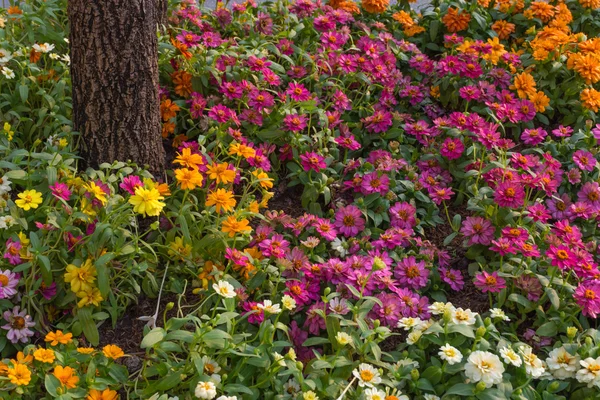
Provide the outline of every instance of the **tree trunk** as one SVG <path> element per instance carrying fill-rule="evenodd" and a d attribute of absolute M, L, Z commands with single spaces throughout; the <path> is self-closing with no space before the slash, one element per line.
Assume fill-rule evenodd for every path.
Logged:
<path fill-rule="evenodd" d="M 68 9 L 70 24 L 71 70 L 73 90 L 73 109 L 74 129 L 82 135 L 80 152 L 86 165 L 94 168 L 103 162 L 132 161 L 140 165 L 146 165 L 155 176 L 163 173 L 165 155 L 162 143 L 159 107 L 158 79 L 157 24 L 159 16 L 157 0 L 69 0 Z"/>

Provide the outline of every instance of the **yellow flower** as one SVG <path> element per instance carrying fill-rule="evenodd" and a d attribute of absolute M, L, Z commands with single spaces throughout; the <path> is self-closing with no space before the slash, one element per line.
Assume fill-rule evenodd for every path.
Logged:
<path fill-rule="evenodd" d="M 252 176 L 253 174 L 259 181 L 260 186 L 264 188 L 265 189 L 269 189 L 273 187 L 273 180 L 261 169 L 259 169 L 252 172 Z"/>
<path fill-rule="evenodd" d="M 15 201 L 16 205 L 26 211 L 30 210 L 31 208 L 36 209 L 43 201 L 41 193 L 34 190 L 25 190 L 25 191 L 17 195 L 19 199 Z"/>
<path fill-rule="evenodd" d="M 78 353 L 83 354 L 90 354 L 94 352 L 95 350 L 94 348 L 88 347 L 78 347 L 77 350 Z"/>
<path fill-rule="evenodd" d="M 20 350 L 17 354 L 16 359 L 11 360 L 14 364 L 18 363 L 23 364 L 28 364 L 32 362 L 33 360 L 33 356 L 30 354 L 29 353 L 26 357 L 25 354 L 21 351 Z"/>
<path fill-rule="evenodd" d="M 173 242 L 170 243 L 168 253 L 171 256 L 178 256 L 183 259 L 190 256 L 192 250 L 192 246 L 184 242 L 182 237 L 176 237 Z"/>
<path fill-rule="evenodd" d="M 101 205 L 106 205 L 107 201 L 106 193 L 105 193 L 103 189 L 94 182 L 90 182 L 88 183 L 83 185 L 83 187 L 88 193 L 95 195 L 93 196 L 103 204 Z"/>
<path fill-rule="evenodd" d="M 116 400 L 118 397 L 118 393 L 115 391 L 107 388 L 103 391 L 101 391 L 93 389 L 91 390 L 86 398 L 86 400 Z"/>
<path fill-rule="evenodd" d="M 24 385 L 28 385 L 31 379 L 31 372 L 26 366 L 22 364 L 16 363 L 13 368 L 8 368 L 7 372 L 7 376 L 10 380 L 11 383 L 20 386 Z"/>
<path fill-rule="evenodd" d="M 176 163 L 188 168 L 194 169 L 198 169 L 199 165 L 203 165 L 204 163 L 203 157 L 200 154 L 192 153 L 190 148 L 184 148 L 181 153 L 177 156 L 173 163 Z"/>
<path fill-rule="evenodd" d="M 59 365 L 54 368 L 53 374 L 61 383 L 61 385 L 65 386 L 69 389 L 72 389 L 76 387 L 78 382 L 79 382 L 79 378 L 76 374 L 75 370 L 69 366 L 63 367 Z"/>
<path fill-rule="evenodd" d="M 218 213 L 223 209 L 225 211 L 231 211 L 235 207 L 236 203 L 233 192 L 222 189 L 217 189 L 216 191 L 210 192 L 205 203 L 206 207 L 215 206 Z"/>
<path fill-rule="evenodd" d="M 215 164 L 208 165 L 207 169 L 208 175 L 210 179 L 215 180 L 217 184 L 223 183 L 226 184 L 233 182 L 235 179 L 236 174 L 234 170 L 229 168 L 229 164 L 225 163 Z"/>
<path fill-rule="evenodd" d="M 72 333 L 68 333 L 64 334 L 61 330 L 57 330 L 54 332 L 50 332 L 46 335 L 45 340 L 46 342 L 50 342 L 50 345 L 55 346 L 59 344 L 67 344 L 71 342 L 72 340 Z"/>
<path fill-rule="evenodd" d="M 203 182 L 203 177 L 197 169 L 181 168 L 183 169 L 175 169 L 175 176 L 180 185 L 182 189 L 187 190 L 194 190 L 197 186 L 201 186 Z"/>
<path fill-rule="evenodd" d="M 80 291 L 76 293 L 77 297 L 82 298 L 78 303 L 78 308 L 82 308 L 89 305 L 99 306 L 103 298 L 98 288 L 94 287 L 89 287 L 88 289 Z"/>
<path fill-rule="evenodd" d="M 517 74 L 514 79 L 514 83 L 511 89 L 516 89 L 520 98 L 527 98 L 529 94 L 536 94 L 536 83 L 533 77 L 529 73 L 523 72 L 524 73 Z"/>
<path fill-rule="evenodd" d="M 272 192 L 266 192 L 265 194 L 264 192 L 260 205 L 261 208 L 265 208 L 268 206 L 268 202 L 272 197 L 273 199 L 274 193 Z"/>
<path fill-rule="evenodd" d="M 49 349 L 39 348 L 33 354 L 34 358 L 38 361 L 45 363 L 53 363 L 55 359 L 55 355 L 53 350 Z"/>
<path fill-rule="evenodd" d="M 108 358 L 115 359 L 115 360 L 124 356 L 125 355 L 122 349 L 119 347 L 115 345 L 109 344 L 110 345 L 106 345 L 103 349 L 103 354 Z"/>
<path fill-rule="evenodd" d="M 240 156 L 244 157 L 246 159 L 253 157 L 257 154 L 256 153 L 254 149 L 250 147 L 240 143 L 232 142 L 229 147 L 229 155 L 233 155 Z"/>
<path fill-rule="evenodd" d="M 235 216 L 228 216 L 226 220 L 222 224 L 222 232 L 227 233 L 229 237 L 234 237 L 236 233 L 241 233 L 246 232 L 251 233 L 252 229 L 249 225 L 249 221 L 245 218 L 238 221 Z"/>
<path fill-rule="evenodd" d="M 166 203 L 159 201 L 164 199 L 156 188 L 146 189 L 142 187 L 137 187 L 133 195 L 128 202 L 134 206 L 134 211 L 145 216 L 158 216 Z"/>
<path fill-rule="evenodd" d="M 96 279 L 97 271 L 92 263 L 91 259 L 87 259 L 85 263 L 80 268 L 72 264 L 67 265 L 64 277 L 65 282 L 71 284 L 71 290 L 76 293 L 89 290 Z"/>
<path fill-rule="evenodd" d="M 255 200 L 251 202 L 248 208 L 249 211 L 253 213 L 258 213 L 259 211 L 259 203 Z"/>
<path fill-rule="evenodd" d="M 3 128 L 4 133 L 7 137 L 9 141 L 12 141 L 14 133 L 11 129 L 12 128 L 10 124 L 7 122 L 5 122 Z"/>

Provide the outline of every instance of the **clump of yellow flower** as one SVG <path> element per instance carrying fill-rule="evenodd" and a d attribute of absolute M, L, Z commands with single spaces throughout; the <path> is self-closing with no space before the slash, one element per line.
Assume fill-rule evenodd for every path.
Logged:
<path fill-rule="evenodd" d="M 215 163 L 207 166 L 207 173 L 209 178 L 216 181 L 217 185 L 221 183 L 226 184 L 233 182 L 235 179 L 236 174 L 234 170 L 229 168 L 229 163 Z"/>
<path fill-rule="evenodd" d="M 67 265 L 64 277 L 65 283 L 70 283 L 72 291 L 76 293 L 83 291 L 86 291 L 92 288 L 96 279 L 97 273 L 96 269 L 92 263 L 91 259 L 87 259 L 84 264 L 79 267 L 72 264 Z"/>
<path fill-rule="evenodd" d="M 22 364 L 18 363 L 14 363 L 12 367 L 7 368 L 7 376 L 12 384 L 19 386 L 24 386 L 29 384 L 31 380 L 31 372 L 28 367 Z"/>
<path fill-rule="evenodd" d="M 256 156 L 256 152 L 253 148 L 241 143 L 233 142 L 232 142 L 229 147 L 229 155 L 233 155 L 245 157 L 243 158 L 247 159 Z"/>
<path fill-rule="evenodd" d="M 258 169 L 254 171 L 253 170 L 252 175 L 256 177 L 259 181 L 260 186 L 265 189 L 269 189 L 273 187 L 273 181 L 268 175 L 268 174 L 261 169 Z"/>
<path fill-rule="evenodd" d="M 55 355 L 53 350 L 49 349 L 39 348 L 33 353 L 33 357 L 38 361 L 45 363 L 53 363 L 55 359 Z"/>
<path fill-rule="evenodd" d="M 164 198 L 156 188 L 147 189 L 144 187 L 137 187 L 135 190 L 134 195 L 130 197 L 129 201 L 134 207 L 134 211 L 145 216 L 158 216 L 166 204 L 159 200 L 163 200 Z"/>
<path fill-rule="evenodd" d="M 222 209 L 227 212 L 232 210 L 236 205 L 236 201 L 233 192 L 222 189 L 218 189 L 215 191 L 213 191 L 208 194 L 207 199 L 205 205 L 208 207 L 215 205 L 217 213 L 220 213 Z"/>
<path fill-rule="evenodd" d="M 244 218 L 239 220 L 234 216 L 229 215 L 226 220 L 222 222 L 222 229 L 221 227 L 222 232 L 227 233 L 229 237 L 234 237 L 238 233 L 245 233 L 245 232 L 249 233 L 253 230 L 249 225 L 249 221 Z"/>
<path fill-rule="evenodd" d="M 51 346 L 55 346 L 59 344 L 67 344 L 71 342 L 72 340 L 72 333 L 68 333 L 64 334 L 61 330 L 57 330 L 54 332 L 50 332 L 46 335 L 45 340 L 45 342 L 49 342 Z"/>
<path fill-rule="evenodd" d="M 125 354 L 122 349 L 118 346 L 111 344 L 110 344 L 103 347 L 103 354 L 108 358 L 115 359 L 115 360 L 124 356 Z"/>
<path fill-rule="evenodd" d="M 41 193 L 34 190 L 26 190 L 16 196 L 19 198 L 14 202 L 18 207 L 26 211 L 32 209 L 36 209 L 43 201 Z"/>
<path fill-rule="evenodd" d="M 176 237 L 169 245 L 168 255 L 173 256 L 177 256 L 182 259 L 186 258 L 190 256 L 192 251 L 192 247 L 190 244 L 184 243 L 184 239 L 181 237 Z"/>

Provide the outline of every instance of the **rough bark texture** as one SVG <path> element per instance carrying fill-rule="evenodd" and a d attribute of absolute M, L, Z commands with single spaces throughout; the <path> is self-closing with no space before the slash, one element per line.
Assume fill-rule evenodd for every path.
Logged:
<path fill-rule="evenodd" d="M 163 171 L 165 154 L 162 144 L 158 89 L 157 23 L 159 16 L 158 0 L 69 0 L 68 10 L 70 22 L 71 68 L 73 91 L 73 101 L 74 129 L 82 134 L 81 154 L 88 166 L 97 167 L 100 163 L 131 160 L 141 165 L 147 164 L 155 176 Z"/>

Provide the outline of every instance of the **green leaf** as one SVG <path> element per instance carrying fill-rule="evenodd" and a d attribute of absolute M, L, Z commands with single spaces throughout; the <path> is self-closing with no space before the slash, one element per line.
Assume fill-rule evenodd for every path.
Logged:
<path fill-rule="evenodd" d="M 471 338 L 475 338 L 473 327 L 467 325 L 457 324 L 453 324 L 448 327 L 448 332 L 453 333 L 459 333 L 467 337 Z"/>
<path fill-rule="evenodd" d="M 92 316 L 91 307 L 87 307 L 81 308 L 77 311 L 77 317 L 81 324 L 83 332 L 85 336 L 92 346 L 98 346 L 99 342 L 99 333 L 95 322 Z"/>
<path fill-rule="evenodd" d="M 51 271 L 51 266 L 50 261 L 48 257 L 44 255 L 39 255 L 38 254 L 37 259 L 41 268 L 42 276 L 43 280 L 46 285 L 51 285 L 53 279 Z"/>
<path fill-rule="evenodd" d="M 45 387 L 48 392 L 52 397 L 56 397 L 58 396 L 57 391 L 57 389 L 61 387 L 61 383 L 54 375 L 50 374 L 46 374 L 44 383 Z"/>
<path fill-rule="evenodd" d="M 429 29 L 431 42 L 435 42 L 436 37 L 439 30 L 440 24 L 439 20 L 432 20 L 430 24 L 429 25 Z"/>
<path fill-rule="evenodd" d="M 558 328 L 555 322 L 553 321 L 549 321 L 540 326 L 536 331 L 536 334 L 539 336 L 552 337 L 557 335 L 558 333 Z"/>
<path fill-rule="evenodd" d="M 145 335 L 141 343 L 140 347 L 143 349 L 151 347 L 163 340 L 165 338 L 166 334 L 164 329 L 159 327 L 155 327 L 157 328 L 152 329 L 149 333 Z"/>
<path fill-rule="evenodd" d="M 452 395 L 467 396 L 471 396 L 473 393 L 476 385 L 472 384 L 458 383 L 453 386 L 446 391 L 444 395 Z"/>
<path fill-rule="evenodd" d="M 27 177 L 27 173 L 23 170 L 17 169 L 18 170 L 13 170 L 6 172 L 5 176 L 9 179 L 14 180 L 21 180 L 26 178 Z"/>
<path fill-rule="evenodd" d="M 330 343 L 329 339 L 328 338 L 318 337 L 310 337 L 301 345 L 306 347 Z"/>
<path fill-rule="evenodd" d="M 19 85 L 19 93 L 21 100 L 22 103 L 26 103 L 28 98 L 29 89 L 28 86 L 23 85 Z"/>
<path fill-rule="evenodd" d="M 215 348 L 221 348 L 221 349 L 225 347 L 225 339 L 231 339 L 231 337 L 228 333 L 223 331 L 219 329 L 213 329 L 202 336 L 203 341 L 208 347 Z"/>
<path fill-rule="evenodd" d="M 107 253 L 98 258 L 94 264 L 97 272 L 97 276 L 98 288 L 103 298 L 106 299 L 110 288 L 110 282 L 109 272 L 107 268 L 106 269 L 106 264 L 116 256 L 115 253 Z"/>
<path fill-rule="evenodd" d="M 557 310 L 559 310 L 560 304 L 560 300 L 556 290 L 550 287 L 545 287 L 545 291 L 553 307 Z"/>
<path fill-rule="evenodd" d="M 442 371 L 440 367 L 434 366 L 430 366 L 425 370 L 421 376 L 423 377 L 421 378 L 427 379 L 430 383 L 434 385 L 438 384 L 441 380 L 442 376 Z"/>

